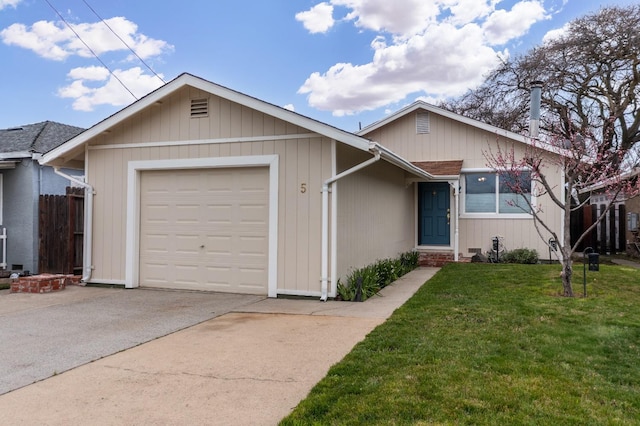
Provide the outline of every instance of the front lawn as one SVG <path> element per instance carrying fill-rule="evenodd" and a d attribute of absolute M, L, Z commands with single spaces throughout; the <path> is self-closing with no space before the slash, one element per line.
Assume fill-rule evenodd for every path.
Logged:
<path fill-rule="evenodd" d="M 588 298 L 582 298 L 582 264 L 577 265 L 574 272 L 574 291 L 578 297 L 571 299 L 560 297 L 559 265 L 451 264 L 441 270 L 386 322 L 374 330 L 339 363 L 332 367 L 328 374 L 281 424 L 549 424 L 638 424 L 640 417 L 640 270 L 617 266 L 601 265 L 600 272 L 587 272 Z"/>

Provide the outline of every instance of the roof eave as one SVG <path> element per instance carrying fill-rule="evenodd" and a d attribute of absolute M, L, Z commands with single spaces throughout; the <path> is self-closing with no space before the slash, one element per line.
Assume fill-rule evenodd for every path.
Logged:
<path fill-rule="evenodd" d="M 344 143 L 367 152 L 369 148 L 369 141 L 362 137 L 339 129 L 277 106 L 216 84 L 190 74 L 185 73 L 139 100 L 131 104 L 118 112 L 44 155 L 40 160 L 41 164 L 48 164 L 85 143 L 94 137 L 104 132 L 123 120 L 158 102 L 169 94 L 185 86 L 191 86 L 221 97 L 299 126 L 324 136 Z"/>
<path fill-rule="evenodd" d="M 433 180 L 436 178 L 429 173 L 423 170 L 376 142 L 370 142 L 370 151 L 374 152 L 376 151 L 380 153 L 382 159 L 418 177 L 429 180 Z"/>

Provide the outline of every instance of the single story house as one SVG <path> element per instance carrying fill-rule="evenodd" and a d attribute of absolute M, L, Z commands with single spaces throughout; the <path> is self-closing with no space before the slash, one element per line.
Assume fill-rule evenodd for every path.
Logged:
<path fill-rule="evenodd" d="M 41 157 L 41 163 L 57 168 L 85 164 L 86 208 L 84 281 L 117 284 L 130 288 L 141 286 L 277 295 L 335 297 L 338 280 L 357 267 L 416 248 L 453 256 L 454 261 L 479 249 L 487 249 L 492 235 L 501 234 L 512 247 L 541 248 L 530 214 L 496 211 L 473 211 L 472 204 L 483 206 L 488 201 L 472 195 L 470 179 L 493 176 L 484 166 L 481 153 L 500 131 L 419 103 L 364 130 L 359 136 L 188 74 L 184 74 Z M 415 121 L 429 111 L 430 133 L 423 133 Z M 501 132 L 516 147 L 527 144 L 521 136 Z M 428 206 L 427 193 L 439 200 L 435 207 Z M 560 221 L 560 213 L 549 211 L 549 220 Z M 434 222 L 432 229 L 426 231 L 424 224 Z"/>
<path fill-rule="evenodd" d="M 521 248 L 535 249 L 541 255 L 547 252 L 550 234 L 540 227 L 536 227 L 532 216 L 517 199 L 489 162 L 487 153 L 498 154 L 497 143 L 506 155 L 513 148 L 516 161 L 524 157 L 531 146 L 531 139 L 445 110 L 421 101 L 418 101 L 359 131 L 358 135 L 377 142 L 432 175 L 434 179 L 418 182 L 416 186 L 416 234 L 415 247 L 423 253 L 423 258 L 440 260 L 444 256 L 452 260 L 490 251 L 494 237 L 498 237 L 506 250 Z M 564 234 L 563 212 L 546 196 L 540 198 L 541 187 L 534 182 L 529 195 L 543 222 L 560 235 Z M 546 176 L 560 199 L 564 199 L 563 175 L 559 167 L 553 167 L 554 161 L 550 161 L 545 169 Z M 535 147 L 542 149 L 544 145 L 538 142 Z M 556 155 L 550 149 L 547 155 Z"/>
<path fill-rule="evenodd" d="M 38 273 L 39 209 L 39 195 L 63 195 L 69 183 L 67 179 L 55 174 L 52 167 L 40 165 L 38 161 L 42 154 L 58 146 L 85 130 L 77 127 L 49 121 L 37 123 L 0 130 L 0 236 L 3 246 L 3 250 L 0 268 L 20 272 Z M 82 170 L 67 170 L 69 174 L 82 175 Z"/>

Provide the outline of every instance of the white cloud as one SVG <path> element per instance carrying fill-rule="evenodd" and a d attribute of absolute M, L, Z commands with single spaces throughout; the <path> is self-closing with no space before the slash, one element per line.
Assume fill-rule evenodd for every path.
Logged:
<path fill-rule="evenodd" d="M 14 7 L 14 8 L 23 0 L 0 0 L 0 10 L 1 10 L 7 7 Z"/>
<path fill-rule="evenodd" d="M 522 1 L 515 4 L 510 11 L 502 10 L 497 10 L 490 15 L 483 25 L 485 35 L 489 43 L 493 45 L 500 45 L 526 34 L 532 25 L 550 17 L 545 12 L 543 5 L 538 1 Z"/>
<path fill-rule="evenodd" d="M 440 1 L 410 0 L 331 0 L 332 5 L 347 7 L 352 11 L 346 15 L 346 20 L 353 20 L 357 27 L 375 31 L 385 31 L 397 35 L 409 35 L 423 31 L 426 27 L 435 21 L 440 12 Z"/>
<path fill-rule="evenodd" d="M 132 103 L 136 99 L 122 85 L 119 80 L 138 98 L 142 97 L 161 86 L 163 82 L 157 76 L 145 74 L 141 68 L 135 67 L 124 70 L 117 69 L 113 73 L 117 79 L 105 69 L 100 67 L 88 67 L 84 68 L 75 68 L 69 72 L 68 76 L 72 82 L 58 90 L 58 96 L 73 99 L 73 109 L 80 111 L 91 111 L 98 105 L 123 106 Z"/>
<path fill-rule="evenodd" d="M 556 29 L 548 31 L 543 37 L 542 41 L 544 42 L 542 43 L 547 43 L 547 42 L 559 39 L 567 33 L 569 28 L 569 24 L 568 23 L 563 26 L 563 27 Z"/>
<path fill-rule="evenodd" d="M 74 68 L 68 73 L 68 77 L 74 80 L 80 80 L 101 81 L 105 80 L 109 75 L 109 71 L 103 67 L 93 66 L 83 67 Z"/>
<path fill-rule="evenodd" d="M 6 45 L 13 45 L 34 51 L 38 55 L 48 59 L 57 60 L 63 60 L 73 55 L 89 58 L 94 56 L 81 40 L 63 22 L 37 21 L 30 28 L 23 24 L 15 23 L 0 32 L 0 37 Z M 136 24 L 122 17 L 115 17 L 105 20 L 108 24 L 141 58 L 145 59 L 165 53 L 173 50 L 173 46 L 164 41 L 151 38 L 138 32 L 138 28 Z M 108 52 L 129 51 L 126 45 L 115 36 L 103 22 L 89 23 L 72 24 L 72 28 L 98 56 Z"/>
<path fill-rule="evenodd" d="M 493 46 L 503 45 L 525 35 L 532 25 L 549 17 L 539 0 L 521 0 L 516 2 L 510 10 L 497 9 L 500 0 L 398 0 L 391 2 L 387 0 L 328 0 L 329 4 L 348 9 L 345 19 L 351 21 L 358 28 L 377 32 L 371 44 L 373 56 L 370 62 L 362 64 L 338 63 L 331 66 L 324 72 L 313 72 L 299 89 L 298 93 L 307 95 L 309 105 L 318 109 L 331 111 L 338 116 L 376 109 L 399 101 L 412 94 L 434 100 L 459 95 L 482 82 L 485 74 L 499 64 L 499 58 L 509 57 L 508 49 L 497 50 Z"/>
<path fill-rule="evenodd" d="M 293 104 L 287 104 L 283 106 L 284 109 L 295 112 L 295 108 Z"/>
<path fill-rule="evenodd" d="M 300 12 L 295 15 L 295 19 L 303 23 L 304 27 L 311 33 L 323 33 L 329 30 L 334 25 L 333 12 L 333 6 L 328 3 L 323 2 L 313 7 L 309 10 L 304 12 Z"/>

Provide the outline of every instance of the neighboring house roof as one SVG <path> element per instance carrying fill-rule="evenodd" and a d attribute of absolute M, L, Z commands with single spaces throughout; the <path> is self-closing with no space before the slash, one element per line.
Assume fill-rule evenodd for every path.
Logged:
<path fill-rule="evenodd" d="M 32 157 L 33 154 L 43 154 L 55 148 L 84 131 L 84 129 L 77 127 L 50 121 L 45 121 L 39 123 L 31 124 L 5 129 L 0 129 L 0 156 L 4 158 L 19 158 Z"/>
<path fill-rule="evenodd" d="M 383 147 L 362 137 L 283 108 L 214 83 L 187 73 L 183 73 L 171 81 L 97 124 L 71 140 L 47 153 L 40 161 L 43 164 L 49 164 L 55 160 L 71 153 L 94 137 L 110 129 L 111 127 L 155 103 L 160 102 L 163 98 L 185 86 L 190 86 L 202 90 L 244 106 L 299 126 L 324 136 L 367 152 L 380 152 L 381 158 L 396 165 L 417 176 L 429 179 L 433 177 L 406 160 L 399 157 Z"/>

